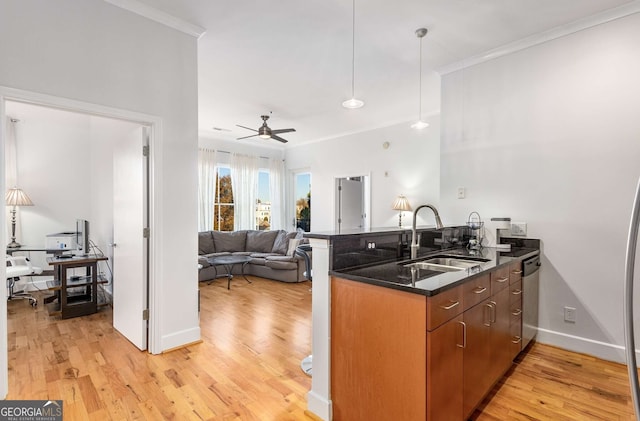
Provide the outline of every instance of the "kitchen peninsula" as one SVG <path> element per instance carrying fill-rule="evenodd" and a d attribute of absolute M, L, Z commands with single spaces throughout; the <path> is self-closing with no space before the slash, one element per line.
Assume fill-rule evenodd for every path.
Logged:
<path fill-rule="evenodd" d="M 308 395 L 308 409 L 324 420 L 369 419 L 465 419 L 508 368 L 521 349 L 522 309 L 522 260 L 538 254 L 539 240 L 514 240 L 511 252 L 498 252 L 494 249 L 466 250 L 466 226 L 454 226 L 441 229 L 419 228 L 420 248 L 416 259 L 409 259 L 410 230 L 382 229 L 363 232 L 306 234 L 313 248 L 314 263 L 313 310 L 313 367 L 312 388 Z"/>

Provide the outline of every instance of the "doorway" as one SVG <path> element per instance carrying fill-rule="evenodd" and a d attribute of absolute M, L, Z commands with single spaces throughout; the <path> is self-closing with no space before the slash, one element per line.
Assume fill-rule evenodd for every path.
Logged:
<path fill-rule="evenodd" d="M 110 119 L 115 121 L 140 127 L 146 127 L 148 131 L 149 153 L 149 165 L 153 167 L 155 146 L 161 141 L 156 129 L 160 123 L 160 119 L 153 116 L 77 101 L 8 88 L 0 87 L 0 150 L 4 151 L 6 131 L 7 111 L 7 105 L 11 103 L 25 104 L 74 113 L 94 118 Z M 43 185 L 56 183 L 65 184 L 64 170 L 75 166 L 79 166 L 86 169 L 86 161 L 75 159 L 68 159 L 63 162 L 54 162 L 47 160 L 47 156 L 36 150 L 36 154 L 40 154 L 42 162 L 53 165 L 56 170 L 39 182 Z M 157 332 L 157 309 L 153 300 L 139 305 L 148 311 L 149 340 L 147 349 L 152 353 L 157 353 L 161 350 L 160 338 Z M 157 270 L 157 262 L 154 258 L 154 243 L 150 241 L 148 251 L 148 260 L 139 260 L 138 264 L 147 268 L 147 274 L 150 281 L 144 296 L 154 297 L 153 273 Z M 0 347 L 4 349 L 4 358 L 0 358 L 0 381 L 6 380 L 8 365 L 6 358 L 7 337 L 0 337 Z M 0 293 L 0 326 L 6 331 L 7 316 L 6 299 L 6 290 L 2 289 Z M 150 205 L 156 200 L 150 187 L 147 202 L 149 229 L 154 230 L 154 207 Z M 4 171 L 0 176 L 0 189 L 7 191 Z M 107 189 L 95 189 L 95 194 L 106 196 L 113 193 Z M 3 223 L 0 229 L 0 237 L 6 238 L 6 225 Z M 80 200 L 90 202 L 96 197 L 90 196 Z M 149 173 L 148 183 L 153 184 L 153 173 Z M 143 324 L 143 313 L 139 312 L 139 324 Z M 3 264 L 0 270 L 0 275 L 5 276 L 5 269 Z M 146 280 L 139 278 L 133 281 L 146 284 Z M 0 157 L 4 163 L 5 155 L 1 152 Z M 6 209 L 0 213 L 6 219 Z M 66 177 L 67 182 L 74 179 Z M 99 158 L 93 162 L 100 162 Z M 148 321 L 144 321 L 145 327 Z"/>
<path fill-rule="evenodd" d="M 336 232 L 340 233 L 370 229 L 370 196 L 369 175 L 358 175 L 360 176 L 338 177 L 334 178 L 335 192 L 335 210 L 334 227 Z"/>

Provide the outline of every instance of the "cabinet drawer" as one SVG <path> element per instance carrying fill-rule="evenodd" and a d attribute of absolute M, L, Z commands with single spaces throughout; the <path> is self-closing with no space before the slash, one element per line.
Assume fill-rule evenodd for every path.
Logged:
<path fill-rule="evenodd" d="M 491 280 L 491 295 L 493 295 L 499 291 L 507 287 L 509 283 L 508 284 L 509 278 L 509 266 L 505 266 L 495 270 L 490 274 Z"/>
<path fill-rule="evenodd" d="M 510 302 L 516 302 L 514 301 L 522 302 L 522 282 L 521 280 L 509 286 L 510 292 Z"/>
<path fill-rule="evenodd" d="M 490 275 L 486 274 L 466 282 L 463 286 L 463 302 L 465 311 L 468 309 L 484 300 L 490 296 Z"/>
<path fill-rule="evenodd" d="M 427 330 L 431 331 L 462 312 L 463 311 L 462 298 L 463 294 L 462 285 L 442 292 L 436 295 L 427 298 Z"/>
<path fill-rule="evenodd" d="M 510 341 L 509 348 L 510 354 L 512 361 L 518 354 L 522 348 L 522 328 L 520 323 L 511 325 L 510 332 Z"/>
<path fill-rule="evenodd" d="M 510 263 L 509 268 L 509 283 L 512 284 L 519 282 L 522 278 L 522 263 L 520 260 Z"/>
<path fill-rule="evenodd" d="M 513 302 L 511 303 L 509 311 L 510 315 L 510 325 L 515 325 L 513 324 L 521 325 L 522 317 L 522 309 L 521 302 L 519 301 L 517 302 Z"/>

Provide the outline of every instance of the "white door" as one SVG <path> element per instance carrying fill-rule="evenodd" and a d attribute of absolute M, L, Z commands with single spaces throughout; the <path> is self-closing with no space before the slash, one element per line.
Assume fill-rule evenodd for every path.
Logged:
<path fill-rule="evenodd" d="M 338 216 L 337 220 L 338 230 L 343 230 L 358 229 L 363 227 L 364 217 L 364 183 L 359 177 L 354 179 L 344 178 L 337 179 L 337 189 L 336 193 L 337 199 Z"/>
<path fill-rule="evenodd" d="M 148 307 L 148 272 L 147 257 L 148 239 L 142 234 L 147 226 L 147 194 L 148 166 L 147 159 L 143 154 L 143 147 L 148 145 L 146 128 L 140 126 L 115 143 L 113 161 L 114 169 L 113 192 L 114 201 L 113 218 L 113 326 L 136 346 L 143 351 L 147 348 L 147 322 L 143 316 Z"/>

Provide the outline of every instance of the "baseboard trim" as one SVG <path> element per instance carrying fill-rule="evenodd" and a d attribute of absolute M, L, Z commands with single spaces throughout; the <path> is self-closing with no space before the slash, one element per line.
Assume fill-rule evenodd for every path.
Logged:
<path fill-rule="evenodd" d="M 199 339 L 199 340 L 189 343 L 184 344 L 173 348 L 162 351 L 162 354 L 164 354 L 172 352 L 178 350 L 194 345 L 200 344 L 204 342 L 202 339 Z"/>
<path fill-rule="evenodd" d="M 305 413 L 313 414 L 314 419 L 317 419 L 327 421 L 332 421 L 332 402 L 312 391 L 307 392 L 307 410 Z"/>
<path fill-rule="evenodd" d="M 170 335 L 163 336 L 161 340 L 161 353 L 167 352 L 184 346 L 189 345 L 201 340 L 200 326 L 192 328 L 177 332 Z"/>
<path fill-rule="evenodd" d="M 536 341 L 542 343 L 554 346 L 568 350 L 593 356 L 605 360 L 619 363 L 626 364 L 625 347 L 595 340 L 540 328 L 537 335 Z M 636 351 L 637 358 L 640 356 L 640 352 Z"/>

